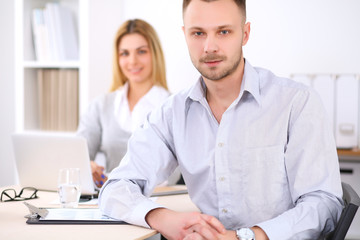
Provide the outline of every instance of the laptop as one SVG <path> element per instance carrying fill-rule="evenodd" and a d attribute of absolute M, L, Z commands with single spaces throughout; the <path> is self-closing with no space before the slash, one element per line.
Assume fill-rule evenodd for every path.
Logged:
<path fill-rule="evenodd" d="M 57 191 L 57 181 L 59 169 L 64 168 L 80 168 L 81 195 L 96 195 L 96 192 L 92 177 L 87 142 L 85 138 L 79 137 L 72 134 L 31 132 L 25 133 L 16 133 L 12 135 L 13 147 L 19 177 L 20 185 L 24 187 L 34 187 L 40 190 L 51 191 Z"/>

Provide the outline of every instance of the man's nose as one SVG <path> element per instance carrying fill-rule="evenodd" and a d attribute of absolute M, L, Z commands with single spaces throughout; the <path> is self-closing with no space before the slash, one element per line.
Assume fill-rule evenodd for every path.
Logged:
<path fill-rule="evenodd" d="M 205 53 L 216 53 L 218 50 L 218 45 L 216 39 L 216 38 L 217 37 L 213 36 L 208 35 L 205 41 L 204 50 Z"/>

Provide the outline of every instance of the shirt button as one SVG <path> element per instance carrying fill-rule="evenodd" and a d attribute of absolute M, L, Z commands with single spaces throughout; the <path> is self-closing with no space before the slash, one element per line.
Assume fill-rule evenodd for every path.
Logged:
<path fill-rule="evenodd" d="M 222 209 L 223 214 L 224 213 L 227 213 L 229 211 L 226 209 Z"/>
<path fill-rule="evenodd" d="M 225 177 L 221 177 L 220 176 L 219 181 L 223 182 L 225 179 Z"/>
<path fill-rule="evenodd" d="M 224 143 L 220 142 L 219 144 L 218 142 L 218 147 L 220 147 L 220 148 L 224 146 Z"/>

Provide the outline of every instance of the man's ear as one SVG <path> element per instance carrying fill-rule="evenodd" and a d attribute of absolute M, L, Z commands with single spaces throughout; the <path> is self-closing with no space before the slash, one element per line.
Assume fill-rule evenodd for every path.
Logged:
<path fill-rule="evenodd" d="M 185 36 L 185 29 L 183 25 L 182 27 L 181 27 L 184 34 Z"/>
<path fill-rule="evenodd" d="M 250 22 L 248 22 L 244 24 L 243 38 L 243 42 L 242 44 L 243 46 L 246 45 L 247 41 L 248 43 L 250 32 Z"/>

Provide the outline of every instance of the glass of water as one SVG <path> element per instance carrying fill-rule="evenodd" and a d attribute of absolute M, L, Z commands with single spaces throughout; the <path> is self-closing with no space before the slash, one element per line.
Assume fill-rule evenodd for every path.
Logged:
<path fill-rule="evenodd" d="M 76 208 L 78 205 L 79 200 L 81 192 L 80 187 L 80 169 L 78 168 L 65 168 L 59 170 L 58 183 L 58 191 L 59 195 L 60 203 L 63 208 Z"/>

